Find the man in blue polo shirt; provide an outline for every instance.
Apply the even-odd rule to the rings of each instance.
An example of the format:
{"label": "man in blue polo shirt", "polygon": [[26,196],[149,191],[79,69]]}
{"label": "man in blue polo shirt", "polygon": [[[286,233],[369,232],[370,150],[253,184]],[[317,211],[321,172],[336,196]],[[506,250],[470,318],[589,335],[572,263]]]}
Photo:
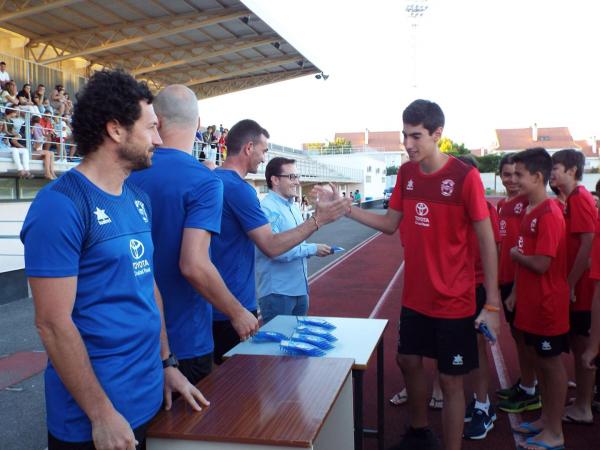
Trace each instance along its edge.
{"label": "man in blue polo shirt", "polygon": [[[307,258],[314,256],[324,257],[331,255],[331,247],[325,244],[307,243],[303,242],[290,250],[274,258],[270,258],[256,248],[256,275],[258,303],[264,324],[278,315],[306,315],[309,308],[307,262]],[[296,169],[295,160],[282,157],[275,157],[266,165],[265,176],[269,192],[261,202],[261,206],[271,225],[273,233],[280,233],[296,227],[303,222],[300,210],[294,202],[300,183],[300,178]]]}
{"label": "man in blue polo shirt", "polygon": [[161,320],[162,304],[153,279],[153,247],[151,236],[152,213],[147,195],[138,188],[125,180],[129,173],[149,166],[154,146],[161,143],[156,127],[157,120],[151,104],[153,97],[147,86],[121,71],[104,70],[94,74],[79,94],[73,117],[73,130],[78,152],[86,157],[81,164],[41,190],[32,204],[23,226],[21,237],[25,247],[25,262],[35,306],[36,326],[49,357],[45,378],[45,384],[49,450],[118,449],[135,450],[136,444],[145,445],[145,428],[164,401],[170,407],[172,390],[179,391],[197,411],[207,401],[174,366]]}
{"label": "man in blue polo shirt", "polygon": [[213,358],[212,315],[211,303],[226,313],[239,337],[245,339],[258,330],[258,321],[229,291],[210,259],[209,248],[212,236],[220,233],[223,198],[223,184],[209,169],[192,156],[195,135],[198,123],[198,104],[195,94],[188,88],[182,85],[173,85],[167,87],[155,97],[153,104],[159,123],[159,133],[164,144],[155,150],[151,168],[131,174],[129,180],[149,195],[153,211],[152,234],[155,247],[154,260],[156,271],[156,280],[164,302],[166,326],[171,348],[179,361],[179,368],[191,383],[195,384],[211,372]]}
{"label": "man in blue polo shirt", "polygon": [[[221,233],[212,239],[211,248],[213,261],[229,289],[242,304],[246,308],[256,316],[257,310],[255,287],[255,244],[267,257],[276,257],[296,246],[306,239],[320,227],[341,217],[351,207],[348,199],[338,199],[317,203],[315,214],[309,220],[290,230],[274,234],[267,218],[261,208],[255,189],[243,179],[250,173],[257,173],[259,164],[263,163],[268,149],[268,141],[269,133],[255,121],[247,119],[239,122],[230,129],[227,139],[228,156],[222,167],[215,170],[215,174],[222,180],[224,189],[224,198]],[[217,363],[222,362],[222,356],[240,341],[230,321],[221,311],[215,310],[213,316],[213,333],[215,344],[214,356]]]}

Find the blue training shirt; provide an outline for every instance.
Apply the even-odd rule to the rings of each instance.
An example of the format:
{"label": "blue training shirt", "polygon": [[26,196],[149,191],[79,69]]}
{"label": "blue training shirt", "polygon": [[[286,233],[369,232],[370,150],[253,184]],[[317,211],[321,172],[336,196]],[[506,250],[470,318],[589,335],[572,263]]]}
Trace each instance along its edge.
{"label": "blue training shirt", "polygon": [[181,273],[179,266],[180,252],[184,228],[202,229],[217,235],[220,231],[223,196],[223,184],[211,171],[189,154],[175,149],[158,148],[154,153],[151,167],[145,170],[132,173],[128,180],[142,189],[149,195],[153,210],[152,233],[155,248],[154,257],[155,277],[163,299],[167,332],[171,351],[180,359],[187,359],[205,355],[213,352],[212,321],[212,305],[198,293]]}
{"label": "blue training shirt", "polygon": [[[220,235],[214,237],[211,243],[212,259],[229,289],[245,308],[252,311],[257,310],[255,287],[255,249],[253,241],[248,237],[247,233],[269,222],[261,208],[255,189],[243,179],[235,171],[226,169],[217,169],[213,172],[222,180],[224,192],[223,212]],[[228,320],[227,316],[215,309],[213,315],[213,321],[219,321]]]}
{"label": "blue training shirt", "polygon": [[[21,239],[25,247],[25,268],[28,276],[54,278],[77,277],[77,287],[72,319],[83,339],[96,377],[114,406],[135,429],[149,421],[160,408],[162,401],[163,371],[160,356],[160,314],[155,301],[152,258],[153,250],[150,225],[151,213],[148,197],[138,188],[126,182],[120,196],[111,195],[99,189],[77,170],[73,169],[42,189],[30,207],[21,232]],[[72,442],[92,440],[91,423],[61,381],[50,361],[45,372],[45,386],[48,430],[58,439]]]}

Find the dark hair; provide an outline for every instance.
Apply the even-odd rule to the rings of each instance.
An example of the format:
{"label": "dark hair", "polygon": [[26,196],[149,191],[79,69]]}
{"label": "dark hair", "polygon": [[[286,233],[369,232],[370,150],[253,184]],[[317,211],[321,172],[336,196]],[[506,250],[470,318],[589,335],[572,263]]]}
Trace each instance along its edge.
{"label": "dark hair", "polygon": [[110,121],[115,120],[129,131],[141,116],[141,109],[140,102],[145,100],[148,104],[152,103],[153,96],[145,83],[136,81],[132,76],[122,70],[104,70],[96,72],[91,76],[87,83],[77,94],[77,100],[72,117],[72,127],[73,137],[79,153],[84,156],[96,150],[102,143],[107,135],[106,124]]}
{"label": "dark hair", "polygon": [[0,65],[6,65],[6,62],[4,61],[0,61]]}
{"label": "dark hair", "polygon": [[501,173],[503,169],[504,165],[511,165],[515,164],[512,154],[504,154],[501,159],[498,166],[498,173]]}
{"label": "dark hair", "polygon": [[595,192],[599,193],[600,195],[600,180],[598,180],[598,182],[596,184],[595,188]]}
{"label": "dark hair", "polygon": [[552,170],[552,159],[546,150],[540,147],[527,149],[518,153],[513,156],[513,161],[516,163],[522,163],[528,171],[532,174],[539,172],[543,175],[543,180],[545,185],[548,181]]}
{"label": "dark hair", "polygon": [[33,125],[37,123],[40,123],[41,119],[40,116],[34,115],[31,119],[30,124]]}
{"label": "dark hair", "polygon": [[270,136],[267,130],[261,127],[256,121],[249,119],[244,119],[235,124],[230,130],[227,136],[226,144],[227,148],[227,152],[229,156],[233,156],[239,154],[243,146],[250,141],[257,142],[260,136],[263,135],[268,139]]}
{"label": "dark hair", "polygon": [[271,178],[272,176],[281,175],[281,166],[289,164],[295,164],[296,160],[283,157],[275,157],[268,162],[265,172],[265,176],[268,188],[272,190],[272,183]]}
{"label": "dark hair", "polygon": [[552,164],[562,164],[565,168],[566,171],[574,167],[576,168],[575,176],[576,180],[582,180],[583,172],[585,164],[585,156],[581,152],[574,149],[565,149],[558,151],[552,155]]}
{"label": "dark hair", "polygon": [[559,188],[555,186],[550,186],[551,191],[558,197],[558,195],[559,197],[561,192]]}
{"label": "dark hair", "polygon": [[458,159],[464,163],[473,167],[478,170],[479,170],[479,165],[475,158],[469,155],[461,155],[456,157]]}
{"label": "dark hair", "polygon": [[442,110],[436,103],[426,100],[419,99],[412,102],[404,111],[402,116],[403,122],[410,125],[417,126],[422,124],[425,129],[427,129],[430,135],[437,129],[445,126],[445,118]]}

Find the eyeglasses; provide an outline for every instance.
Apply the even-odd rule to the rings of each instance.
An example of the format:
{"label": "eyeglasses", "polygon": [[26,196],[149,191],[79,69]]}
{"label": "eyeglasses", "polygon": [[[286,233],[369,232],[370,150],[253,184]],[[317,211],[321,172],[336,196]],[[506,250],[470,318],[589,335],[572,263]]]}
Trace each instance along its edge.
{"label": "eyeglasses", "polygon": [[278,177],[282,177],[287,178],[291,181],[299,180],[301,175],[292,173],[293,174],[285,174],[275,175]]}

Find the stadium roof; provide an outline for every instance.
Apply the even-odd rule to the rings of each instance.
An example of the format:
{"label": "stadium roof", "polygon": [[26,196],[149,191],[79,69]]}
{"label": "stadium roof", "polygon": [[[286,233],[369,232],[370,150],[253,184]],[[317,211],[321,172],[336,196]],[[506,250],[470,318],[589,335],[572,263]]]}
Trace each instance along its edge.
{"label": "stadium roof", "polygon": [[27,50],[30,58],[41,64],[51,64],[79,57],[104,67],[124,67],[138,78],[147,80],[150,86],[157,90],[169,84],[178,83],[188,85],[201,99],[321,72],[319,69],[238,0],[33,0],[25,2],[18,0],[6,0],[0,7],[0,26],[28,38]]}

